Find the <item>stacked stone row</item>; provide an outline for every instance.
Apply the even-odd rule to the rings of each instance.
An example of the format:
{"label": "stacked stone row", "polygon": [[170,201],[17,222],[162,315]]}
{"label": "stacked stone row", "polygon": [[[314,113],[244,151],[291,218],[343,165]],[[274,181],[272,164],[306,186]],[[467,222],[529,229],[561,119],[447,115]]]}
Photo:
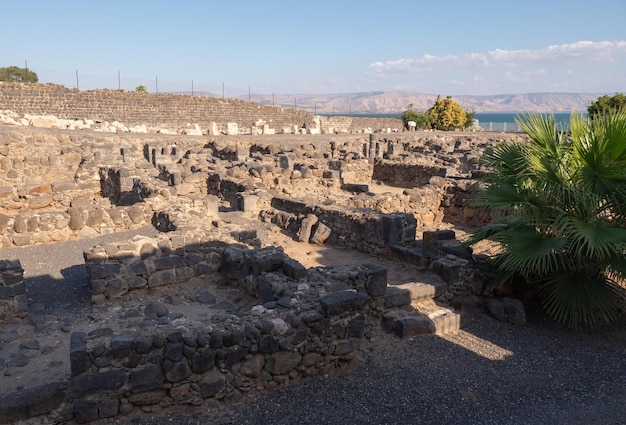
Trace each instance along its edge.
{"label": "stacked stone row", "polygon": [[96,206],[91,208],[72,207],[60,212],[24,213],[13,216],[0,214],[0,247],[22,246],[98,236],[115,232],[135,229],[146,225],[151,222],[153,211],[146,205],[135,205],[130,207],[118,207],[104,208]]}

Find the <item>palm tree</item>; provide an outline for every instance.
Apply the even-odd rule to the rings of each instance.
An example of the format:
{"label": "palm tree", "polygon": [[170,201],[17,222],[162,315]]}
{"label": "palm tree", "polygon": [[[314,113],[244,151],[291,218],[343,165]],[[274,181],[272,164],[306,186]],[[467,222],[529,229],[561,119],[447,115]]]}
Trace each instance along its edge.
{"label": "palm tree", "polygon": [[542,305],[549,315],[569,327],[591,329],[616,319],[623,313],[625,305],[626,251],[626,110],[619,110],[587,119],[576,113],[571,114],[570,132],[558,131],[554,115],[526,113],[517,121],[531,141],[499,145],[482,158],[493,171],[486,179],[476,198],[478,204],[499,212],[502,218],[474,232],[470,244],[487,238],[500,244],[500,253],[493,259],[503,279],[521,278],[536,285]]}

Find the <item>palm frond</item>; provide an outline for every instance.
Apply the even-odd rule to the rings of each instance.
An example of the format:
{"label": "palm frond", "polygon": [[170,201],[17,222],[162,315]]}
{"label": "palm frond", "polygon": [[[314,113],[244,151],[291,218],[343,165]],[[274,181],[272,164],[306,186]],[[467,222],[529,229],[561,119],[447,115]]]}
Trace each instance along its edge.
{"label": "palm frond", "polygon": [[571,250],[578,255],[593,258],[599,261],[612,257],[614,253],[624,249],[626,245],[626,229],[608,226],[607,224],[596,220],[590,222],[582,220],[570,215],[565,215],[558,222],[559,232],[568,237],[572,242]]}
{"label": "palm frond", "polygon": [[577,329],[594,329],[601,325],[615,320],[620,315],[624,308],[624,290],[597,270],[587,270],[583,269],[554,274],[549,276],[540,283],[540,295],[546,312],[557,321],[567,326]]}
{"label": "palm frond", "polygon": [[533,112],[527,112],[522,115],[521,118],[515,119],[517,123],[525,133],[529,135],[532,141],[553,155],[557,155],[559,137],[555,118],[553,114],[548,114]]}
{"label": "palm frond", "polygon": [[563,262],[563,254],[567,251],[568,242],[562,238],[543,235],[530,226],[521,226],[510,228],[493,235],[491,239],[503,245],[505,249],[495,260],[500,268],[512,271],[526,277],[547,274],[559,269]]}

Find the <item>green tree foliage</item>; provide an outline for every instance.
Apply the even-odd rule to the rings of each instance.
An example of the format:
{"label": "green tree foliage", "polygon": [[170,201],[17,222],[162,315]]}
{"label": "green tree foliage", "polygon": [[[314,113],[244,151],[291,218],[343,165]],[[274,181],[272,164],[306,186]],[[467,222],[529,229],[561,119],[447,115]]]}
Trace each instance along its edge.
{"label": "green tree foliage", "polygon": [[420,112],[414,109],[412,104],[408,104],[408,109],[403,112],[401,117],[403,121],[405,128],[408,128],[408,122],[412,121],[416,123],[416,128],[424,129],[431,128],[432,122],[431,124],[430,116],[424,112]]}
{"label": "green tree foliage", "polygon": [[0,68],[0,81],[7,82],[27,82],[38,83],[38,77],[36,73],[25,68],[21,68],[16,66],[12,66],[8,67]]}
{"label": "green tree foliage", "polygon": [[140,85],[135,88],[135,91],[140,92],[147,92],[147,87],[144,85]]}
{"label": "green tree foliage", "polygon": [[590,105],[587,109],[589,116],[593,117],[599,114],[608,112],[609,110],[616,109],[622,109],[626,108],[626,96],[620,93],[615,95],[611,97],[606,95],[600,97]]}
{"label": "green tree foliage", "polygon": [[464,128],[470,128],[474,126],[474,123],[475,111],[468,111],[466,110],[465,112],[466,116],[465,125],[464,123]]}
{"label": "green tree foliage", "polygon": [[439,95],[435,103],[427,112],[431,120],[433,128],[447,131],[465,127],[466,121],[466,113],[457,102],[456,103],[449,95],[443,100]]}
{"label": "green tree foliage", "polygon": [[504,279],[520,278],[537,286],[540,299],[546,312],[560,322],[570,327],[591,329],[618,318],[625,308],[626,248],[626,110],[621,109],[598,115],[593,119],[586,119],[577,113],[571,115],[571,132],[559,132],[553,115],[525,114],[517,122],[530,137],[531,142],[500,144],[482,158],[493,171],[486,179],[477,199],[479,204],[501,213],[503,218],[474,232],[470,244],[488,238],[500,244],[501,252],[494,260]]}

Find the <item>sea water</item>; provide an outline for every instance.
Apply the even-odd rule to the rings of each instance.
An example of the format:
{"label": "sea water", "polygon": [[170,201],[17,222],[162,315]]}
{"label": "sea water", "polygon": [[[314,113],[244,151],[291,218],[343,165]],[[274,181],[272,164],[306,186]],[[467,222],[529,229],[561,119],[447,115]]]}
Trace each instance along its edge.
{"label": "sea water", "polygon": [[[495,123],[514,123],[518,119],[523,119],[524,112],[512,112],[506,113],[502,112],[494,113],[480,113],[476,112],[474,116],[475,119],[479,120],[480,123],[492,122]],[[569,125],[571,113],[553,113],[556,122],[565,124]]]}

